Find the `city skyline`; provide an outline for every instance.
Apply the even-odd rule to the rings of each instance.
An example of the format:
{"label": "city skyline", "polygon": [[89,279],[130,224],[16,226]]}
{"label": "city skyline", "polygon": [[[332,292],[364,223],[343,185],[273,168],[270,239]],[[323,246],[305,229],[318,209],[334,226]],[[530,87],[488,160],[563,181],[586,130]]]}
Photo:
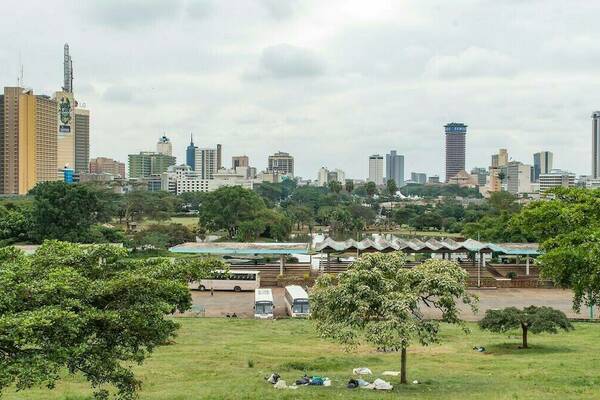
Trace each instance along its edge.
{"label": "city skyline", "polygon": [[[439,128],[448,121],[464,121],[469,127],[466,169],[487,165],[489,154],[498,148],[509,148],[514,159],[528,161],[533,153],[549,150],[561,160],[560,167],[584,175],[591,174],[590,114],[600,106],[594,67],[599,54],[593,45],[593,33],[598,30],[593,17],[600,5],[583,4],[574,8],[560,2],[545,2],[545,20],[540,19],[536,2],[502,4],[465,2],[460,8],[442,2],[425,5],[414,2],[347,4],[342,14],[335,2],[319,8],[310,2],[262,1],[233,6],[209,1],[142,2],[138,3],[90,2],[72,7],[61,3],[25,2],[0,29],[7,38],[11,32],[23,31],[0,50],[0,80],[5,87],[16,84],[20,60],[24,67],[24,85],[46,95],[55,92],[63,81],[63,66],[57,56],[68,41],[75,66],[74,83],[79,99],[94,111],[90,157],[105,156],[125,161],[128,154],[152,148],[163,131],[174,142],[174,156],[185,161],[185,146],[192,131],[199,147],[221,142],[226,150],[223,159],[242,153],[257,161],[280,149],[294,153],[297,176],[313,177],[316,166],[325,164],[332,153],[344,151],[337,165],[352,177],[367,177],[367,165],[351,161],[396,148],[406,157],[406,171],[417,171],[444,176],[444,148]],[[502,29],[495,33],[482,28],[492,15],[501,21]],[[63,25],[60,19],[46,18],[58,6],[71,23]],[[225,20],[229,36],[218,35]],[[25,20],[32,30],[18,30]],[[122,145],[115,147],[112,138],[118,137]],[[7,14],[9,5],[2,4],[0,10]],[[577,23],[567,25],[565,15]],[[396,49],[394,57],[387,50],[391,46]],[[61,35],[42,35],[48,30]]]}

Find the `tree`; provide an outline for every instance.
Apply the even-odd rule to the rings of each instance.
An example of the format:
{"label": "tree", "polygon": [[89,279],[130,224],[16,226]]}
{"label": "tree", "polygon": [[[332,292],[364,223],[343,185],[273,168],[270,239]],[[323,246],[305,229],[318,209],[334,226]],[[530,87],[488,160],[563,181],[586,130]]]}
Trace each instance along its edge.
{"label": "tree", "polygon": [[420,310],[421,303],[441,312],[441,321],[462,325],[466,329],[459,317],[458,301],[475,308],[476,298],[467,291],[467,273],[455,263],[447,260],[429,260],[412,269],[404,268],[407,258],[402,252],[369,254],[360,258],[336,278],[331,275],[324,275],[318,278],[311,294],[311,311],[317,330],[321,336],[333,339],[349,347],[353,347],[364,342],[375,344],[379,349],[401,351],[401,383],[407,383],[406,367],[407,357],[406,351],[413,340],[425,345],[439,341],[439,321],[427,319]]}
{"label": "tree", "polygon": [[528,349],[528,331],[535,334],[545,332],[556,334],[559,329],[566,331],[573,329],[573,327],[563,312],[546,306],[538,307],[533,305],[520,310],[514,307],[510,307],[500,310],[487,310],[484,318],[479,321],[479,325],[482,329],[501,333],[521,328],[522,332],[522,348]]}
{"label": "tree", "polygon": [[34,196],[33,208],[31,215],[31,234],[35,241],[41,242],[46,239],[57,239],[81,243],[89,242],[90,227],[99,222],[104,222],[109,218],[109,214],[106,210],[107,204],[102,198],[102,193],[86,185],[70,185],[64,182],[56,181],[39,183],[29,193]]}
{"label": "tree", "polygon": [[354,184],[353,180],[349,179],[345,181],[345,188],[346,192],[351,193],[354,191]]}
{"label": "tree", "polygon": [[136,233],[134,239],[137,246],[145,246],[149,245],[157,249],[165,249],[186,242],[195,241],[195,232],[183,224],[172,223],[174,224],[152,224],[147,226],[141,231]]}
{"label": "tree", "polygon": [[394,179],[388,179],[386,182],[386,188],[388,192],[391,196],[395,196],[396,192],[398,191],[398,187]]}
{"label": "tree", "polygon": [[0,392],[11,385],[21,390],[37,385],[45,385],[51,388],[62,378],[64,371],[84,376],[95,391],[95,398],[108,399],[107,385],[113,385],[121,399],[133,399],[141,383],[134,375],[132,366],[143,362],[155,348],[173,339],[178,328],[177,321],[164,317],[175,311],[185,311],[192,306],[188,283],[208,276],[214,270],[226,267],[223,262],[210,258],[173,260],[161,258],[139,260],[127,258],[127,250],[110,245],[84,246],[65,242],[47,241],[31,257],[12,247],[0,248]]}
{"label": "tree", "polygon": [[246,189],[239,186],[233,186],[231,187],[223,187],[206,194],[199,211],[199,225],[205,229],[214,231],[222,229],[226,230],[230,239],[236,237],[239,227],[242,222],[252,220],[256,218],[260,212],[267,208],[259,195],[251,190]]}
{"label": "tree", "polygon": [[340,193],[342,189],[342,185],[339,181],[335,180],[333,180],[328,183],[328,186],[331,192],[338,194]]}
{"label": "tree", "polygon": [[378,192],[376,183],[371,181],[370,181],[366,183],[365,187],[367,194],[369,197],[373,197]]}

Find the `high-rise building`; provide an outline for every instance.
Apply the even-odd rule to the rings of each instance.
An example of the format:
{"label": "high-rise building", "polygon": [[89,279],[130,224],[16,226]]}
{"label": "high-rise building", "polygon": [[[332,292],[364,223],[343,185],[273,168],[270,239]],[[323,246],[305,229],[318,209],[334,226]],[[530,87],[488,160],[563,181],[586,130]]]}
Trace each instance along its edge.
{"label": "high-rise building", "polygon": [[499,149],[499,153],[491,155],[491,167],[503,167],[507,165],[508,161],[508,153],[507,149]]}
{"label": "high-rise building", "polygon": [[57,158],[58,174],[61,180],[64,175],[62,171],[65,168],[73,168],[75,163],[75,150],[74,117],[74,109],[75,101],[71,92],[63,91],[54,93],[58,108],[57,135]]}
{"label": "high-rise building", "polygon": [[125,178],[125,164],[121,162],[115,160],[111,158],[101,157],[96,157],[98,158],[91,159],[89,163],[89,174],[109,174],[113,175],[117,177]]}
{"label": "high-rise building", "polygon": [[565,171],[555,169],[548,172],[540,174],[539,179],[540,189],[540,193],[543,193],[550,189],[557,187],[575,187],[575,174]]}
{"label": "high-rise building", "polygon": [[471,175],[475,177],[477,181],[477,185],[481,187],[485,186],[487,182],[488,171],[486,168],[478,167],[473,167],[471,171]]}
{"label": "high-rise building", "polygon": [[244,155],[240,156],[236,156],[232,157],[232,168],[235,169],[239,167],[249,167],[249,160],[248,156]]}
{"label": "high-rise building", "polygon": [[75,154],[74,171],[75,173],[88,172],[89,168],[89,157],[90,141],[89,136],[90,130],[90,115],[88,110],[80,108],[75,108],[75,133],[74,140]]}
{"label": "high-rise building", "polygon": [[318,185],[318,186],[322,187],[327,185],[328,183],[328,176],[329,172],[327,168],[323,167],[321,167],[318,171],[317,179]]}
{"label": "high-rise building", "polygon": [[411,172],[411,181],[414,183],[420,184],[424,184],[427,183],[427,175],[424,173]]}
{"label": "high-rise building", "polygon": [[531,193],[531,166],[517,161],[511,161],[507,164],[506,169],[507,191],[512,194]]}
{"label": "high-rise building", "polygon": [[294,176],[294,158],[289,153],[280,151],[268,157],[268,165],[267,172],[274,173],[274,172],[280,175],[288,175],[292,177]]}
{"label": "high-rise building", "polygon": [[130,154],[128,158],[129,178],[146,178],[152,175],[158,175],[167,171],[169,166],[175,165],[176,161],[175,157],[153,152],[141,152],[138,154]]}
{"label": "high-rise building", "polygon": [[58,180],[56,155],[57,147],[56,115],[57,103],[48,96],[33,95],[33,91],[27,91],[19,87],[5,87],[0,99],[0,194],[25,194],[39,182]]}
{"label": "high-rise building", "polygon": [[165,136],[167,135],[162,135],[164,136],[160,137],[157,143],[157,153],[166,155],[171,156],[172,156],[172,144],[168,137]]}
{"label": "high-rise building", "polygon": [[446,174],[445,181],[447,182],[459,172],[465,169],[466,147],[466,143],[467,125],[460,123],[453,123],[455,122],[444,125],[445,133],[446,161],[445,170]]}
{"label": "high-rise building", "polygon": [[533,160],[534,160],[533,169],[533,176],[532,178],[533,182],[538,182],[541,174],[548,174],[553,168],[553,153],[548,151],[541,151],[543,152],[534,153]]}
{"label": "high-rise building", "polygon": [[383,156],[377,154],[369,156],[369,172],[368,181],[373,182],[377,185],[383,185],[384,181],[383,176]]}
{"label": "high-rise building", "polygon": [[213,179],[215,173],[219,170],[218,166],[219,154],[219,144],[217,149],[205,148],[195,148],[195,171],[199,173],[200,179]]}
{"label": "high-rise building", "polygon": [[597,111],[592,114],[593,125],[592,126],[592,171],[591,175],[594,180],[600,178],[600,111]]}
{"label": "high-rise building", "polygon": [[195,151],[197,147],[194,145],[193,140],[193,136],[191,133],[190,143],[186,149],[186,165],[187,165],[192,169],[190,170],[195,170]]}
{"label": "high-rise building", "polygon": [[388,154],[386,156],[386,180],[394,180],[398,188],[404,186],[404,155],[397,155],[397,151],[393,150]]}

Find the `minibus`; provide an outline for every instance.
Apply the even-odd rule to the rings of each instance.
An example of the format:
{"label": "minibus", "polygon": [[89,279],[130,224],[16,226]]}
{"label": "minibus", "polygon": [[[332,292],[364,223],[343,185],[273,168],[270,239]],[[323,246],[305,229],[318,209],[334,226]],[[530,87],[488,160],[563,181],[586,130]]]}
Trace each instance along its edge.
{"label": "minibus", "polygon": [[274,310],[272,290],[270,289],[260,288],[255,290],[255,295],[254,314],[255,318],[262,319],[273,319],[273,308]]}

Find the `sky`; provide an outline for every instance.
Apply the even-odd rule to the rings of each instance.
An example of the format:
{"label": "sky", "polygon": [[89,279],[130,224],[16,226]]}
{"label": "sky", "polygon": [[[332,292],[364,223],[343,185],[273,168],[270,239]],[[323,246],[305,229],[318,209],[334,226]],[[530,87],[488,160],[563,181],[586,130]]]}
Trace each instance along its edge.
{"label": "sky", "polygon": [[163,132],[171,139],[178,162],[185,162],[185,149],[193,132],[195,144],[203,148],[222,143],[226,167],[232,156],[246,154],[258,170],[266,168],[268,154],[283,150],[295,156],[296,175],[315,179],[320,166],[345,170],[347,178],[367,178],[369,155],[396,150],[405,156],[405,176],[414,171],[444,176],[444,124],[457,121],[468,124],[466,168],[490,165],[490,154],[507,147],[510,158],[531,164],[534,151],[554,151],[554,167],[589,175],[591,167],[591,113],[600,107],[600,23],[600,2],[583,0],[400,0],[386,1],[326,0],[173,0],[23,1],[0,3],[0,38],[0,85],[14,86],[22,63],[25,86],[40,94],[52,94],[62,86],[62,54],[64,42],[69,43],[74,66],[74,90],[76,99],[91,110],[91,157],[106,156],[127,162],[127,154],[153,150]]}

